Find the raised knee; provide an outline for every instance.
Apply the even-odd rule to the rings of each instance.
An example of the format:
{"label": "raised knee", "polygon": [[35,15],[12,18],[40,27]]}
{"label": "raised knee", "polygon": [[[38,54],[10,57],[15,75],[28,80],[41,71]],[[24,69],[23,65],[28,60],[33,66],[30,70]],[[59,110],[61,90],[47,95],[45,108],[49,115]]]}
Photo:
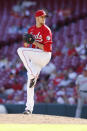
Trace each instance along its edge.
{"label": "raised knee", "polygon": [[22,48],[18,48],[17,51],[18,54],[22,52]]}

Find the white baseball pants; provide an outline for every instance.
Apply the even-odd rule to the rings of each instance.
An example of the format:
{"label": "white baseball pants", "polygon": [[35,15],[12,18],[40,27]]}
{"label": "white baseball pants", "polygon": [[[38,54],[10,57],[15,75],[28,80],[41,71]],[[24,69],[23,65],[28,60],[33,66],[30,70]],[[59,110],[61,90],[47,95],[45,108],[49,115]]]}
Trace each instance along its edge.
{"label": "white baseball pants", "polygon": [[29,89],[30,84],[30,80],[34,78],[37,80],[38,76],[39,75],[42,68],[48,64],[51,58],[51,52],[44,52],[43,50],[31,48],[27,48],[21,47],[22,48],[18,48],[17,51],[17,52],[25,67],[27,71],[28,80],[27,83],[27,97],[26,108],[24,109],[29,110],[32,112],[34,107],[34,87],[30,88]]}
{"label": "white baseball pants", "polygon": [[82,109],[85,99],[87,102],[87,93],[85,92],[80,92],[80,97],[78,99],[76,111],[75,117],[78,118],[82,117],[81,116]]}

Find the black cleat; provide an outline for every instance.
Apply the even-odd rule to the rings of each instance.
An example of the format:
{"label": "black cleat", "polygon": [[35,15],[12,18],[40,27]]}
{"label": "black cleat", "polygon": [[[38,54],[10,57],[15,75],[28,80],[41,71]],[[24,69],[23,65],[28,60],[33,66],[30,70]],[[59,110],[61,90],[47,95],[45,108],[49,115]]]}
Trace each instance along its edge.
{"label": "black cleat", "polygon": [[33,114],[32,113],[30,110],[26,110],[22,113],[27,115],[29,114]]}
{"label": "black cleat", "polygon": [[32,88],[35,84],[35,78],[31,79],[30,83],[30,87],[28,88]]}

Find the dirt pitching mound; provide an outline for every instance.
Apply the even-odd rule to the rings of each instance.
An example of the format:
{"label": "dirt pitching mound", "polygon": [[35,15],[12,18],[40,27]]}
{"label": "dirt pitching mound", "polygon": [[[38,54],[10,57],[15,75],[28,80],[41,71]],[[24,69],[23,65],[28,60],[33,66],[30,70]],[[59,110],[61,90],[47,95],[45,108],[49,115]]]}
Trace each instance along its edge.
{"label": "dirt pitching mound", "polygon": [[73,118],[69,117],[55,116],[51,115],[47,115],[33,114],[29,115],[17,114],[0,114],[0,124],[87,124],[87,120],[85,119]]}

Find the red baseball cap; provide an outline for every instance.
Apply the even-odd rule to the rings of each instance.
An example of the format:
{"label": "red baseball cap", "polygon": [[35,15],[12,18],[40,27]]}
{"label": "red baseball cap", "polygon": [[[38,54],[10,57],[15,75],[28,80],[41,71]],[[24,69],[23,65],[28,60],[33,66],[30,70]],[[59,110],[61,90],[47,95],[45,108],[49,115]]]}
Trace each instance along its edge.
{"label": "red baseball cap", "polygon": [[46,12],[43,10],[38,10],[37,12],[36,10],[35,17],[43,16],[47,16]]}

